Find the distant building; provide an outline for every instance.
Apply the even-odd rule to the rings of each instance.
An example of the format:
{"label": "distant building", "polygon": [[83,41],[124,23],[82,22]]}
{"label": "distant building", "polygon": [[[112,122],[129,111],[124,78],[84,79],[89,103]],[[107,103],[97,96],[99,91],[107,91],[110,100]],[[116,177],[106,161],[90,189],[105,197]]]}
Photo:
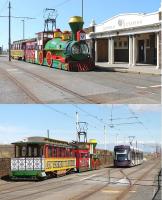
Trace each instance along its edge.
{"label": "distant building", "polygon": [[2,47],[0,47],[0,54],[2,54]]}
{"label": "distant building", "polygon": [[145,14],[146,13],[128,13],[120,14],[109,19],[102,23],[97,25],[93,25],[87,35],[87,40],[95,40],[95,58],[96,62],[108,62],[109,64],[113,64],[116,62],[124,62],[128,63],[131,68],[137,64],[148,64],[155,65],[157,69],[161,67],[161,57],[162,52],[161,48],[162,40],[161,33],[162,11],[162,6],[157,12]]}

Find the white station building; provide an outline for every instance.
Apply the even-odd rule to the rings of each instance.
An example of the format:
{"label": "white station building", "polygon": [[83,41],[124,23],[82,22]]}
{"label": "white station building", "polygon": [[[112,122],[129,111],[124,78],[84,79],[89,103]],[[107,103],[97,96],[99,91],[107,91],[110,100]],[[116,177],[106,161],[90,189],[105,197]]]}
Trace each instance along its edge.
{"label": "white station building", "polygon": [[108,62],[109,64],[120,63],[128,63],[130,67],[142,64],[154,65],[157,69],[161,68],[161,52],[162,54],[161,47],[162,40],[161,34],[162,12],[162,5],[158,12],[144,14],[146,13],[128,13],[120,14],[111,18],[100,24],[94,26],[94,32],[89,33],[88,38],[95,41],[95,58],[96,62]]}

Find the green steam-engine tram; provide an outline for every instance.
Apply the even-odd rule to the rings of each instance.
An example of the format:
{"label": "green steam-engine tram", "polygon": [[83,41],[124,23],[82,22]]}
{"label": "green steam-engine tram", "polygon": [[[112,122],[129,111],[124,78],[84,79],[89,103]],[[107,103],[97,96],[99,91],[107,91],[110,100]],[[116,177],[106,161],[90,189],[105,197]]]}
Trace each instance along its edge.
{"label": "green steam-engine tram", "polygon": [[76,16],[70,18],[69,24],[72,32],[67,31],[61,32],[61,30],[57,29],[54,31],[46,31],[37,33],[37,37],[30,40],[22,40],[13,42],[11,54],[12,58],[22,60],[33,63],[47,66],[53,68],[69,71],[88,71],[93,70],[95,65],[93,60],[90,56],[89,48],[86,42],[86,34],[82,27],[84,23],[82,17]]}

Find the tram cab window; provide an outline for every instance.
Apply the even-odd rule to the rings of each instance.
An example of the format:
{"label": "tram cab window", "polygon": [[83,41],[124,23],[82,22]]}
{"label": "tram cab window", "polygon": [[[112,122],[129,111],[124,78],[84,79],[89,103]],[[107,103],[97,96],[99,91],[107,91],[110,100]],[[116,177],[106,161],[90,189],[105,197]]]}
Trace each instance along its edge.
{"label": "tram cab window", "polygon": [[119,161],[123,161],[128,159],[127,156],[127,154],[117,154],[117,160]]}
{"label": "tram cab window", "polygon": [[27,151],[26,146],[17,146],[16,144],[15,151],[15,157],[26,157]]}
{"label": "tram cab window", "polygon": [[33,150],[34,157],[37,157],[38,155],[38,148],[36,147],[34,147]]}
{"label": "tram cab window", "polygon": [[88,153],[81,153],[81,158],[88,158]]}
{"label": "tram cab window", "polygon": [[21,149],[21,155],[22,157],[26,157],[27,151],[26,147],[24,145]]}

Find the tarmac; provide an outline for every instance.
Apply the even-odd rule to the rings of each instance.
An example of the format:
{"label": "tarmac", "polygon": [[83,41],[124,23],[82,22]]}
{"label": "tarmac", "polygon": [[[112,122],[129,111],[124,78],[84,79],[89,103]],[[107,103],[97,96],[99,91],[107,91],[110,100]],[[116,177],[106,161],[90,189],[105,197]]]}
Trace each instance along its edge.
{"label": "tarmac", "polygon": [[121,63],[109,64],[105,62],[96,62],[96,68],[99,70],[115,72],[128,73],[133,73],[144,74],[161,75],[161,69],[157,69],[157,66],[153,65],[143,64],[138,64],[135,66],[129,66],[129,64],[127,63]]}
{"label": "tarmac", "polygon": [[[162,73],[161,67],[160,70],[159,68],[158,70],[156,65],[142,64],[138,64],[135,66],[129,66],[129,64],[127,63],[121,63],[109,64],[106,62],[96,62],[95,65],[96,65],[96,69],[104,71],[118,72],[125,73],[129,73],[144,74],[161,75]],[[0,57],[6,57],[6,55],[0,55]]]}

